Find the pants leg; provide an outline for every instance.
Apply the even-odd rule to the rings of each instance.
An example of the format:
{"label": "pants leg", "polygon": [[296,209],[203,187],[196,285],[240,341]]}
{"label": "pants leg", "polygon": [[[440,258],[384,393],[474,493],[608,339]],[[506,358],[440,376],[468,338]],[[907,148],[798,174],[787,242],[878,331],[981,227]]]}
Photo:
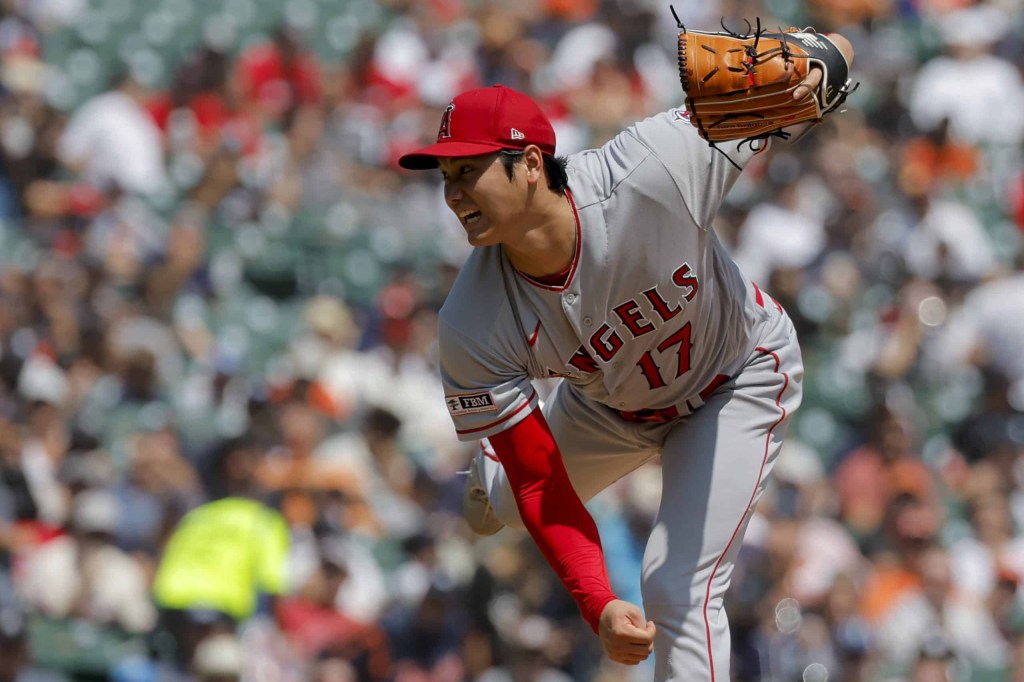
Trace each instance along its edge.
{"label": "pants leg", "polygon": [[646,548],[642,572],[642,586],[646,616],[657,624],[655,681],[725,682],[729,681],[730,633],[723,600],[753,507],[763,492],[782,443],[790,415],[799,406],[803,370],[795,334],[787,318],[782,315],[739,374],[715,394],[702,407],[672,427],[662,450],[663,493],[659,512]]}
{"label": "pants leg", "polygon": [[[782,312],[767,323],[761,343],[739,373],[693,413],[669,425],[634,424],[617,419],[612,410],[580,399],[572,388],[561,384],[543,409],[577,494],[585,501],[660,453],[664,480],[660,509],[647,544],[642,572],[645,615],[656,623],[655,682],[728,682],[731,649],[730,634],[723,601],[752,510],[765,488],[788,425],[788,418],[800,405],[803,368],[794,329]],[[497,459],[483,457],[483,476],[493,508],[505,525],[523,529],[507,478]]]}

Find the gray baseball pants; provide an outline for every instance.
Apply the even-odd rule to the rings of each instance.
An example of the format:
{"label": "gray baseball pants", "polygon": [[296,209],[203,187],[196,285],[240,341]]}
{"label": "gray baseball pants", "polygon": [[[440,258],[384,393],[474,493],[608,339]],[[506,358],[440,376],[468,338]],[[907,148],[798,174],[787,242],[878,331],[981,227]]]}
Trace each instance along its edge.
{"label": "gray baseball pants", "polygon": [[[584,399],[568,382],[561,382],[543,408],[577,494],[585,501],[648,461],[660,455],[663,472],[662,500],[644,554],[641,581],[646,616],[657,625],[655,648],[655,682],[728,682],[731,647],[729,625],[723,601],[753,508],[764,491],[791,417],[801,402],[803,366],[795,331],[787,315],[769,302],[770,314],[757,331],[760,335],[754,349],[737,372],[696,410],[667,423],[625,422],[612,408]],[[494,511],[507,526],[523,528],[511,490],[501,465],[481,453],[484,479]]]}

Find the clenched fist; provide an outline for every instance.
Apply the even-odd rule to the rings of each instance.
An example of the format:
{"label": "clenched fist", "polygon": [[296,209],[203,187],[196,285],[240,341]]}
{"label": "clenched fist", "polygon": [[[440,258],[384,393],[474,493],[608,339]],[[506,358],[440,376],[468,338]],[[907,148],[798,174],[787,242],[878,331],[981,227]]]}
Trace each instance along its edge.
{"label": "clenched fist", "polygon": [[644,614],[638,606],[621,600],[613,600],[606,605],[601,614],[599,621],[599,635],[605,652],[612,661],[629,665],[636,665],[645,660],[653,650],[653,644],[656,628],[653,622],[645,620]]}

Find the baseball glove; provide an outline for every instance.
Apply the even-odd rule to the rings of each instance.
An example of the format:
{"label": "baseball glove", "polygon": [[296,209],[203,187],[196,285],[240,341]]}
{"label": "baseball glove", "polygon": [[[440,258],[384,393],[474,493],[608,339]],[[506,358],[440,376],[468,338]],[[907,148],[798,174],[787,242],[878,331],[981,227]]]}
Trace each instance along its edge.
{"label": "baseball glove", "polygon": [[[820,122],[824,115],[838,108],[850,93],[849,66],[844,56],[828,37],[807,29],[791,28],[781,32],[762,31],[759,20],[755,31],[749,24],[746,36],[731,32],[715,33],[687,30],[681,23],[678,38],[678,57],[682,86],[687,95],[686,104],[692,122],[702,137],[712,143],[733,140],[758,140],[771,136],[788,137],[783,128],[806,121]],[[792,94],[813,66],[823,68],[822,81],[817,89],[797,101]]]}

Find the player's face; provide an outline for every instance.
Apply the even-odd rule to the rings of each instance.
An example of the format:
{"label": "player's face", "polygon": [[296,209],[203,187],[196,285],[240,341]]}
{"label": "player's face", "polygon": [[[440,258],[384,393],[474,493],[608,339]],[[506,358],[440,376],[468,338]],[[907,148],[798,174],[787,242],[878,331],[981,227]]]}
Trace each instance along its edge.
{"label": "player's face", "polygon": [[511,182],[497,153],[479,156],[438,159],[444,182],[445,200],[467,233],[468,240],[472,246],[487,246],[507,242],[516,238],[516,226],[523,222],[516,217],[521,217],[526,195],[525,183],[520,177],[523,173],[517,173]]}

